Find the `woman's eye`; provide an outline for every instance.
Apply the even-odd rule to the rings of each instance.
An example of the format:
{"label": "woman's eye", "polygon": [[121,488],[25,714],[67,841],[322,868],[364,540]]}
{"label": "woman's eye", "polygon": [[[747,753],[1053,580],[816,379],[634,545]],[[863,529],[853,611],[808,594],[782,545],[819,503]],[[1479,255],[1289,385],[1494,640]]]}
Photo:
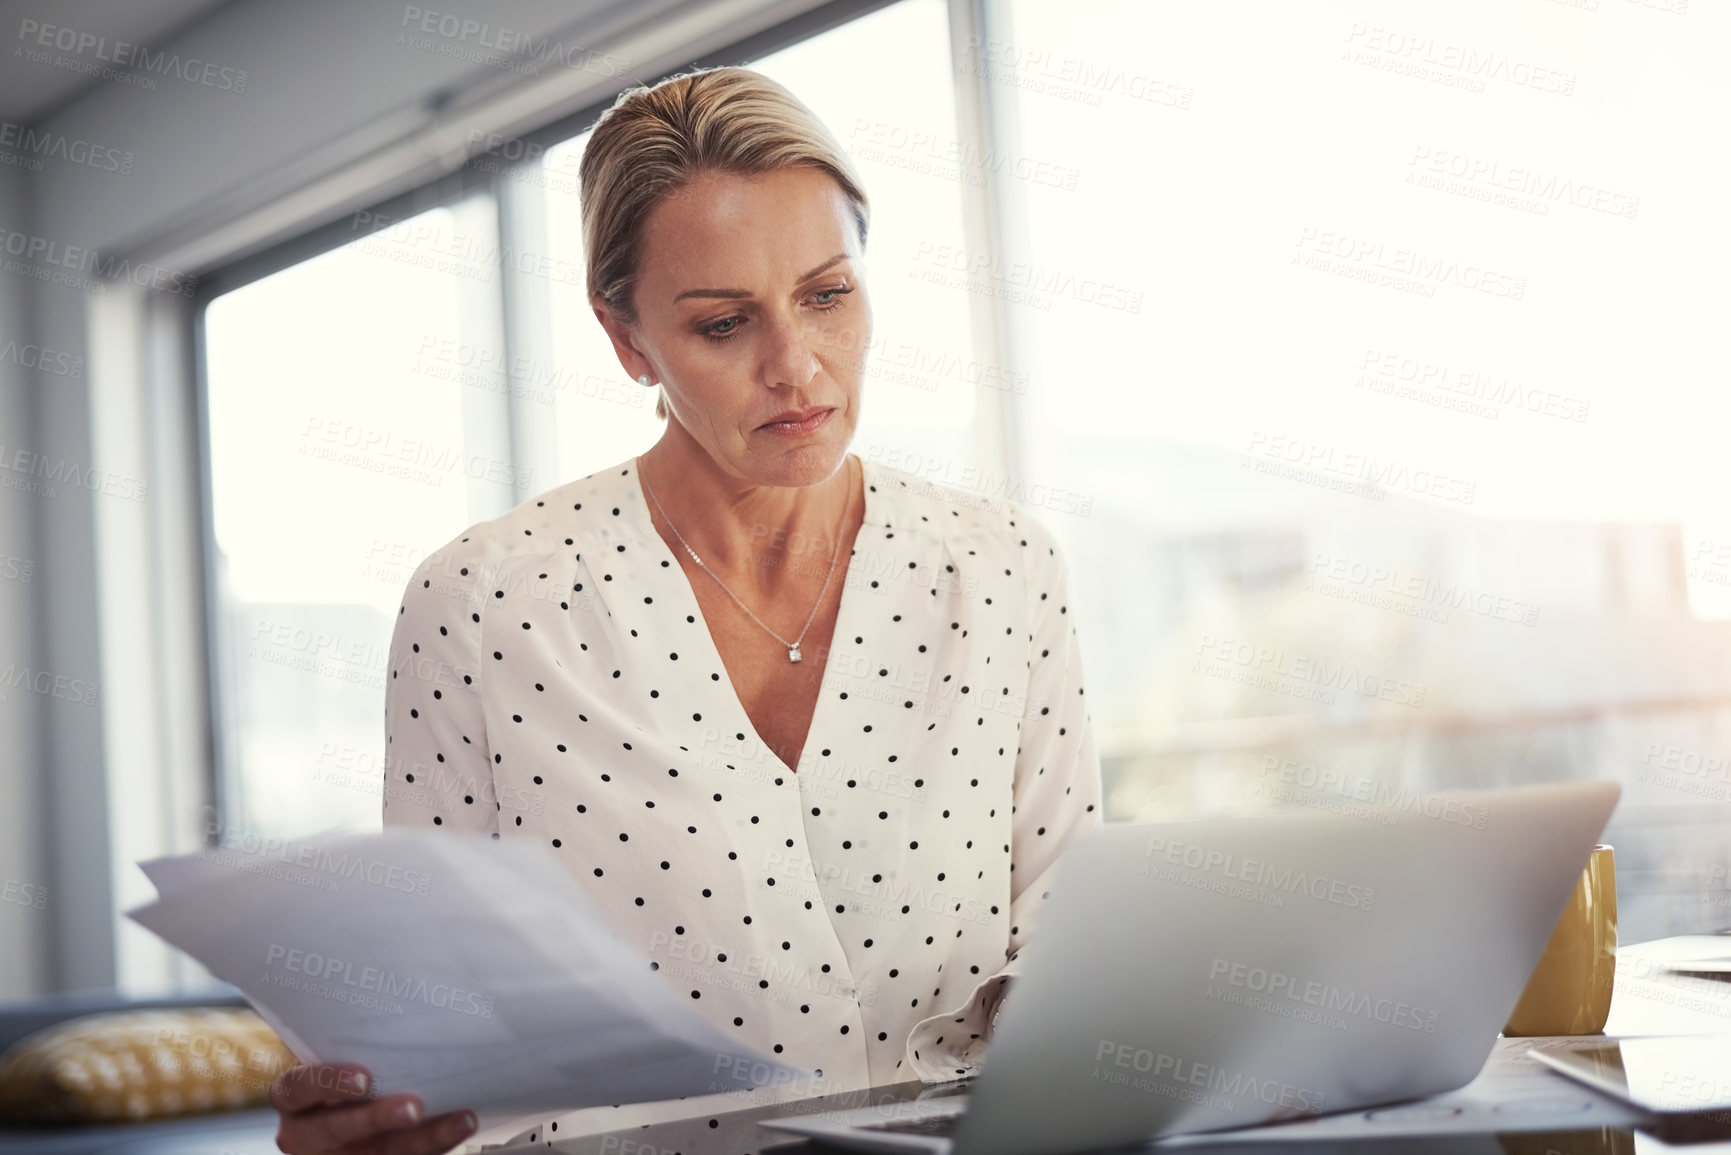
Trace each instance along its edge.
{"label": "woman's eye", "polygon": [[853,291],[850,287],[839,286],[818,291],[813,294],[814,302],[819,308],[830,308],[838,304],[840,297]]}
{"label": "woman's eye", "polygon": [[728,317],[713,323],[706,327],[704,331],[706,335],[715,338],[724,338],[731,335],[737,328],[740,322],[738,317]]}

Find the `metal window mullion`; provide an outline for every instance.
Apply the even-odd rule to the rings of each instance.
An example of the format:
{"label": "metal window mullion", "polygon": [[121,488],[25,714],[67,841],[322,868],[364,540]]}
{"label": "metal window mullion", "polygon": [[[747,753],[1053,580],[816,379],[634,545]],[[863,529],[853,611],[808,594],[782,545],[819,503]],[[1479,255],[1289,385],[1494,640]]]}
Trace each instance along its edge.
{"label": "metal window mullion", "polygon": [[[195,304],[185,297],[154,293],[147,301],[143,352],[149,361],[145,379],[151,428],[147,442],[155,498],[152,508],[157,634],[160,787],[165,797],[160,849],[165,853],[185,853],[204,845],[215,795],[215,731],[208,723],[207,704],[212,702],[208,637],[210,601],[201,567],[202,471],[186,468],[198,456],[201,439],[196,371]],[[209,985],[211,978],[205,968],[180,951],[169,951],[166,960],[171,986],[185,991]]]}
{"label": "metal window mullion", "polygon": [[486,279],[457,275],[450,283],[457,295],[457,347],[471,352],[475,372],[458,376],[455,387],[462,432],[468,521],[474,523],[500,516],[518,502],[512,440],[503,280],[508,261],[495,187],[449,206],[456,236],[489,239],[497,258]]}
{"label": "metal window mullion", "polygon": [[551,270],[572,269],[572,263],[549,252],[546,195],[537,164],[504,169],[495,182],[494,195],[498,208],[501,267],[501,328],[504,347],[505,395],[516,501],[521,502],[555,485],[558,477],[557,415],[552,333]]}
{"label": "metal window mullion", "polygon": [[[965,155],[986,157],[1010,155],[1020,134],[1013,87],[991,82],[980,63],[979,46],[1008,36],[1007,0],[949,0],[949,33],[959,140]],[[1026,214],[1015,181],[1006,179],[1000,166],[985,164],[980,183],[962,182],[965,245],[971,256],[987,258],[986,269],[1006,270],[1027,259],[1024,243]],[[1030,453],[1025,438],[1026,416],[1020,394],[985,383],[1004,380],[1004,373],[983,373],[976,389],[976,464],[983,472],[1013,481],[1023,480]],[[982,364],[1019,372],[1035,362],[1033,317],[1011,312],[1012,305],[1000,294],[975,292],[971,302],[975,356]]]}

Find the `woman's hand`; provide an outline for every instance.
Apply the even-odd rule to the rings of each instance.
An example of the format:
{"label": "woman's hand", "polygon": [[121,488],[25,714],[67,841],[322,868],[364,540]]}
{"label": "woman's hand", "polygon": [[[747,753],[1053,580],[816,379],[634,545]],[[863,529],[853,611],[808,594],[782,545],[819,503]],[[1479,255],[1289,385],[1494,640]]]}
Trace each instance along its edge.
{"label": "woman's hand", "polygon": [[440,1155],[451,1150],[476,1129],[475,1115],[467,1111],[451,1112],[422,1121],[422,1105],[416,1096],[406,1093],[371,1100],[366,1097],[371,1073],[357,1064],[298,1065],[282,1073],[270,1088],[270,1101],[282,1116],[276,1144],[287,1155],[324,1155],[340,1151],[345,1155]]}

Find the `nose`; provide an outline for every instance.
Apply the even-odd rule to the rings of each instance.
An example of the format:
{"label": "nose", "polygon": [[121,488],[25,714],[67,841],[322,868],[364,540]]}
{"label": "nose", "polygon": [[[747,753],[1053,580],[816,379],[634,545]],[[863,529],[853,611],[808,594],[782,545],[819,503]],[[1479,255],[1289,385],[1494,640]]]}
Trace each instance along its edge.
{"label": "nose", "polygon": [[813,350],[805,326],[791,316],[780,316],[768,321],[762,368],[765,384],[772,388],[803,388],[811,383],[820,369],[820,363]]}

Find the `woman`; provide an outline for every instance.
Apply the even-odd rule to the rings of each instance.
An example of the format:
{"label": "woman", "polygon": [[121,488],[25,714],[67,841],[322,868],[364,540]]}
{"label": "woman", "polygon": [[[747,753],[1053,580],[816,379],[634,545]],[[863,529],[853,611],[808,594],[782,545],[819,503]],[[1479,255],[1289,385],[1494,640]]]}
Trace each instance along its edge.
{"label": "woman", "polygon": [[[786,90],[748,69],[715,69],[625,93],[596,126],[580,169],[591,302],[625,369],[645,387],[659,386],[666,431],[649,450],[471,528],[419,567],[406,591],[391,647],[385,823],[536,841],[570,868],[616,926],[701,1013],[745,1044],[822,1074],[816,1090],[837,1091],[911,1079],[950,1080],[974,1071],[1060,850],[1100,820],[1100,784],[1062,564],[1049,533],[1022,513],[850,456],[872,319],[863,273],[869,206],[851,163],[829,132]],[[278,1088],[284,1151],[443,1151],[467,1133],[390,1115],[409,1094],[357,1105],[336,1067],[300,1068]],[[566,1121],[599,1126],[595,1110]],[[657,1104],[665,1116],[699,1108]]]}

